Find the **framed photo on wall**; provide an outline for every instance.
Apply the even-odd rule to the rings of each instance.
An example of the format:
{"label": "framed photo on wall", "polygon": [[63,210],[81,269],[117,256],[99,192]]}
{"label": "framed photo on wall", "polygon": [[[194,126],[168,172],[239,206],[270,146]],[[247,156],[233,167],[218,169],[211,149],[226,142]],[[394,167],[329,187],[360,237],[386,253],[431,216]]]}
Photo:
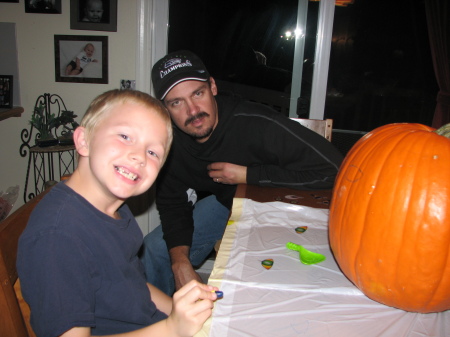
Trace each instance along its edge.
{"label": "framed photo on wall", "polygon": [[25,4],[25,12],[28,13],[33,13],[54,14],[61,14],[61,0],[24,0]]}
{"label": "framed photo on wall", "polygon": [[83,30],[106,31],[117,32],[117,0],[70,0],[70,29]]}
{"label": "framed photo on wall", "polygon": [[13,106],[13,76],[9,75],[0,75],[0,108],[12,108]]}
{"label": "framed photo on wall", "polygon": [[108,84],[108,36],[54,35],[55,53],[55,82],[62,82],[93,83],[102,84]]}

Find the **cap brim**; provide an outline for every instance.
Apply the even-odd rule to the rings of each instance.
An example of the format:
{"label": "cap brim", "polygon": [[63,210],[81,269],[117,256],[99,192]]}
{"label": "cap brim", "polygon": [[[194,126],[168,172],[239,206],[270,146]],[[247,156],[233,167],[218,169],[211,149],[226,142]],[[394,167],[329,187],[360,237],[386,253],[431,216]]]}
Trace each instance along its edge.
{"label": "cap brim", "polygon": [[185,77],[183,78],[178,80],[171,84],[160,96],[161,97],[160,100],[163,100],[172,88],[176,86],[178,84],[182,82],[191,80],[202,81],[204,82],[208,80],[208,78],[198,77]]}

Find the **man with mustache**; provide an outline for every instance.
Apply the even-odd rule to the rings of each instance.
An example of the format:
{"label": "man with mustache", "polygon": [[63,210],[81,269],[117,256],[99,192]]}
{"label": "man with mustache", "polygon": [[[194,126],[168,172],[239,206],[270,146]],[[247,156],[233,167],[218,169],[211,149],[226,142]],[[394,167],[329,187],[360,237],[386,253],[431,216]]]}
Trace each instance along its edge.
{"label": "man with mustache", "polygon": [[325,138],[266,106],[241,100],[235,97],[218,95],[218,89],[215,82],[200,59],[190,51],[183,50],[166,55],[153,66],[152,80],[157,98],[163,101],[169,111],[174,127],[174,140],[168,159],[159,176],[157,184],[156,201],[162,224],[146,236],[144,242],[143,259],[148,281],[169,295],[192,279],[202,280],[192,266],[200,266],[211,252],[217,240],[221,239],[228,218],[237,184],[241,183],[311,190],[332,188],[342,157],[338,150]]}

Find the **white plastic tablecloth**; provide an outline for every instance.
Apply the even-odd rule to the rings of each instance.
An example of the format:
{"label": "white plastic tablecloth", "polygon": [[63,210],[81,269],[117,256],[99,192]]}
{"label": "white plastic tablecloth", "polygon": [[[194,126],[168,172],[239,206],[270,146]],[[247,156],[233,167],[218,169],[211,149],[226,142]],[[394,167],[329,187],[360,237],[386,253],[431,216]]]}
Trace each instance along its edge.
{"label": "white plastic tablecloth", "polygon": [[[397,337],[406,336],[450,336],[450,312],[427,314],[410,313],[380,304],[368,298],[342,274],[330,250],[328,239],[328,210],[307,207],[278,202],[260,203],[247,199],[235,199],[231,218],[222,242],[209,283],[220,288],[224,293],[224,298],[216,302],[212,317],[196,336],[226,337],[247,336],[269,337],[300,336],[366,337],[375,336]],[[287,241],[303,245],[307,249],[326,255],[325,261],[315,265],[303,265],[299,260],[298,252],[286,248]],[[266,259],[274,259],[273,267],[267,271],[260,263]],[[294,229],[300,226],[308,226],[307,230],[299,235]]]}

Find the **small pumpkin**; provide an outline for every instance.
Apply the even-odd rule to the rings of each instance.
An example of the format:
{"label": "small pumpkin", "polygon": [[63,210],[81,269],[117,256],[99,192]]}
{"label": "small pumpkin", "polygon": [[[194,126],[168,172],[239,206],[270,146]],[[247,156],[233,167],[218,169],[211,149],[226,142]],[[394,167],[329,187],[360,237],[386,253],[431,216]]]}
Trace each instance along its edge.
{"label": "small pumpkin", "polygon": [[[368,297],[383,304],[408,311],[421,313],[438,312],[450,309],[450,141],[448,132],[450,125],[445,126],[443,132],[421,124],[400,123],[382,126],[367,134],[354,145],[345,158],[337,176],[330,207],[329,236],[332,251],[343,273]],[[447,130],[447,136],[440,135]]]}

